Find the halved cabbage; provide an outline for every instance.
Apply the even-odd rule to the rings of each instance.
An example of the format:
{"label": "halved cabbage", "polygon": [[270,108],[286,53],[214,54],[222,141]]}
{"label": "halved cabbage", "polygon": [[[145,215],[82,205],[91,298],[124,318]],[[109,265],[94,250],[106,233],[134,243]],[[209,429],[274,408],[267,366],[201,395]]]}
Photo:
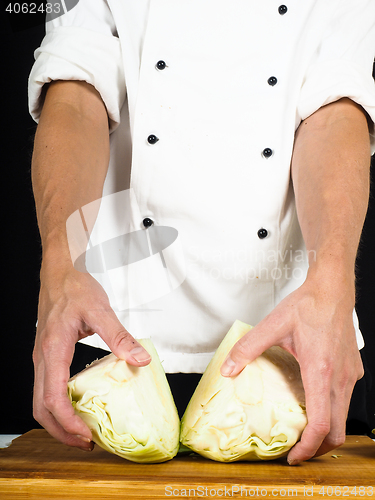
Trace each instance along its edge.
{"label": "halved cabbage", "polygon": [[70,379],[68,383],[68,394],[76,412],[85,422],[92,431],[94,442],[108,451],[135,462],[146,463],[156,463],[172,459],[178,453],[180,423],[177,411],[164,370],[150,339],[137,340],[153,357],[149,365],[142,367],[134,367],[112,354],[94,362],[81,372]]}
{"label": "halved cabbage", "polygon": [[223,377],[220,373],[220,368],[231,348],[252,327],[237,320],[226,335],[208,366],[197,387],[182,418],[180,439],[182,444],[205,457],[222,462],[265,460],[275,459],[286,454],[291,447],[297,442],[307,422],[305,407],[305,397],[298,363],[294,357],[279,347],[270,348],[254,361],[246,366],[242,372],[234,377]]}

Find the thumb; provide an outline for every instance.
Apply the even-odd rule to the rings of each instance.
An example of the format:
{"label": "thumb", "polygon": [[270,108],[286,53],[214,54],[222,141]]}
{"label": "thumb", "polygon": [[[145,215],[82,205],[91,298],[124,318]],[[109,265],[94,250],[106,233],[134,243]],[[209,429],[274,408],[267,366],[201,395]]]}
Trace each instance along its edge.
{"label": "thumb", "polygon": [[112,351],[119,359],[123,359],[128,363],[135,366],[144,366],[150,363],[151,359],[151,355],[147,351],[123,326],[118,319],[113,310],[107,312],[107,314],[101,316],[100,323],[95,330]]}
{"label": "thumb", "polygon": [[247,365],[253,361],[271,346],[273,346],[276,339],[274,333],[267,325],[267,320],[265,319],[245,334],[242,338],[238,340],[229,353],[223,363],[220,371],[223,376],[234,376],[240,373],[245,367]]}

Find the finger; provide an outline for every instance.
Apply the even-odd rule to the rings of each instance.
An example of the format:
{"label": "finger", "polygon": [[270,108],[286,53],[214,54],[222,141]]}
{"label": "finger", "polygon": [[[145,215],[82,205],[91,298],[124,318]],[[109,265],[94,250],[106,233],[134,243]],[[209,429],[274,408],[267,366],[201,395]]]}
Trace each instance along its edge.
{"label": "finger", "polygon": [[79,435],[73,435],[66,432],[56,420],[51,413],[46,410],[42,413],[39,422],[49,433],[50,435],[64,444],[70,446],[77,447],[85,451],[91,451],[94,447],[94,443],[87,438]]}
{"label": "finger", "polygon": [[310,459],[315,455],[330,431],[331,421],[331,378],[326,376],[318,371],[307,375],[302,372],[302,379],[305,390],[306,404],[306,408],[308,423],[303,432],[300,440],[291,450],[288,455],[288,464],[295,465],[302,461]]}
{"label": "finger", "polygon": [[[341,368],[334,370],[329,361],[309,377],[302,372],[302,377],[306,395],[306,406],[309,423],[302,435],[301,441],[294,446],[288,456],[288,462],[294,464],[309,458],[320,456],[342,445],[345,441],[346,421],[351,397],[355,383],[363,375],[363,366],[358,352],[357,359],[352,358],[350,363],[343,363]],[[312,396],[309,395],[311,386]],[[324,437],[319,444],[322,435]]]}
{"label": "finger", "polygon": [[106,315],[102,315],[99,319],[95,318],[91,318],[91,323],[94,323],[94,329],[105,342],[111,350],[118,358],[123,359],[133,366],[144,366],[150,363],[151,357],[147,350],[135,339],[130,334],[123,326],[118,319],[114,312],[111,309]]}
{"label": "finger", "polygon": [[350,401],[354,386],[354,382],[346,380],[336,385],[336,387],[344,386],[344,389],[332,391],[331,402],[331,408],[335,410],[331,412],[331,416],[330,431],[324,440],[314,456],[317,457],[335,449],[344,444],[346,435],[346,422],[349,409]]}
{"label": "finger", "polygon": [[53,435],[64,442],[72,439],[67,435],[80,436],[83,441],[90,442],[93,438],[90,430],[83,420],[76,415],[70,400],[67,394],[67,384],[70,376],[69,369],[73,358],[75,342],[69,332],[59,332],[55,330],[52,335],[45,334],[42,342],[44,371],[43,376],[43,391],[42,398],[44,407],[46,411],[43,414],[44,424],[49,426],[48,430]]}
{"label": "finger", "polygon": [[35,367],[33,403],[33,414],[36,421],[37,421],[54,437],[65,444],[72,446],[78,447],[84,450],[93,450],[93,443],[85,437],[71,435],[64,430],[44,405],[43,397],[44,389],[44,363],[40,362]]}
{"label": "finger", "polygon": [[270,328],[266,317],[262,322],[248,332],[240,339],[236,343],[231,350],[221,366],[221,374],[224,376],[234,376],[241,372],[245,366],[254,360],[270,347],[277,344],[276,343],[277,332],[274,327]]}

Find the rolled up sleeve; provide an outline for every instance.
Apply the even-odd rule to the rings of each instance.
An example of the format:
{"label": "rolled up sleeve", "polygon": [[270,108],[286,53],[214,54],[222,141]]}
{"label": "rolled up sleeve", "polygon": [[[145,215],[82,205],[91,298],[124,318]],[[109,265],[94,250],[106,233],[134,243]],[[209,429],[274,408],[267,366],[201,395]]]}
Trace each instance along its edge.
{"label": "rolled up sleeve", "polygon": [[298,113],[302,120],[309,116],[321,107],[344,97],[349,98],[361,106],[367,112],[373,123],[371,132],[372,151],[375,151],[374,125],[375,121],[375,85],[372,75],[375,52],[375,0],[360,0],[356,2],[345,0],[340,0],[335,14],[318,46],[304,79],[299,98]]}
{"label": "rolled up sleeve", "polygon": [[30,73],[28,87],[29,111],[34,120],[38,122],[43,105],[42,96],[42,88],[44,84],[56,80],[77,80],[84,81],[94,86],[101,96],[106,107],[109,119],[110,132],[116,129],[120,122],[120,111],[125,99],[126,89],[120,42],[115,32],[113,19],[110,18],[110,14],[105,2],[101,0],[90,0],[90,4],[85,0],[80,0],[78,6],[73,11],[47,23],[46,34],[40,46],[35,52],[35,62]]}

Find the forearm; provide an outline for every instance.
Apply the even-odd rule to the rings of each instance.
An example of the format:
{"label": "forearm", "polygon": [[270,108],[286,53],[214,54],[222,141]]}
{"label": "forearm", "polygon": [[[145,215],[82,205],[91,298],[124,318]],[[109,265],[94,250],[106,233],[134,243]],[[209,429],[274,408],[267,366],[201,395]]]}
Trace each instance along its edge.
{"label": "forearm", "polygon": [[34,399],[34,417],[56,438],[67,444],[88,450],[92,449],[92,432],[75,413],[67,394],[67,382],[76,342],[96,332],[116,356],[137,367],[147,365],[151,359],[149,354],[125,329],[112,309],[107,295],[99,283],[88,273],[80,272],[73,268],[67,236],[66,221],[73,212],[101,196],[109,159],[109,142],[108,119],[104,105],[95,89],[84,82],[55,82],[48,90],[36,136],[32,167],[32,178],[43,251],[37,332],[33,357],[35,370]]}
{"label": "forearm", "polygon": [[52,83],[47,92],[36,135],[32,163],[32,181],[37,213],[38,222],[44,254],[53,255],[58,248],[58,259],[68,259],[69,252],[66,234],[66,222],[70,214],[86,204],[101,197],[103,185],[108,166],[109,156],[109,138],[107,114],[103,102],[95,89],[84,82],[63,81]]}
{"label": "forearm", "polygon": [[310,275],[315,281],[329,285],[333,288],[345,284],[354,301],[354,271],[356,254],[368,203],[370,155],[369,136],[367,121],[363,111],[354,103],[348,99],[343,99],[322,108],[301,123],[296,135],[292,164],[292,178],[295,192],[297,212],[302,232],[309,255]]}
{"label": "forearm", "polygon": [[288,456],[289,463],[293,464],[327,452],[341,445],[345,440],[345,425],[351,394],[356,381],[364,374],[354,332],[352,313],[354,302],[354,268],[357,249],[368,201],[370,155],[367,122],[362,110],[349,100],[345,99],[321,109],[302,123],[297,131],[292,162],[292,177],[296,198],[297,213],[310,259],[308,276],[304,284],[282,300],[273,311],[236,343],[221,369],[224,375],[235,376],[250,362],[271,346],[278,345],[294,355],[299,363],[305,392],[308,423],[298,443],[293,447]]}

